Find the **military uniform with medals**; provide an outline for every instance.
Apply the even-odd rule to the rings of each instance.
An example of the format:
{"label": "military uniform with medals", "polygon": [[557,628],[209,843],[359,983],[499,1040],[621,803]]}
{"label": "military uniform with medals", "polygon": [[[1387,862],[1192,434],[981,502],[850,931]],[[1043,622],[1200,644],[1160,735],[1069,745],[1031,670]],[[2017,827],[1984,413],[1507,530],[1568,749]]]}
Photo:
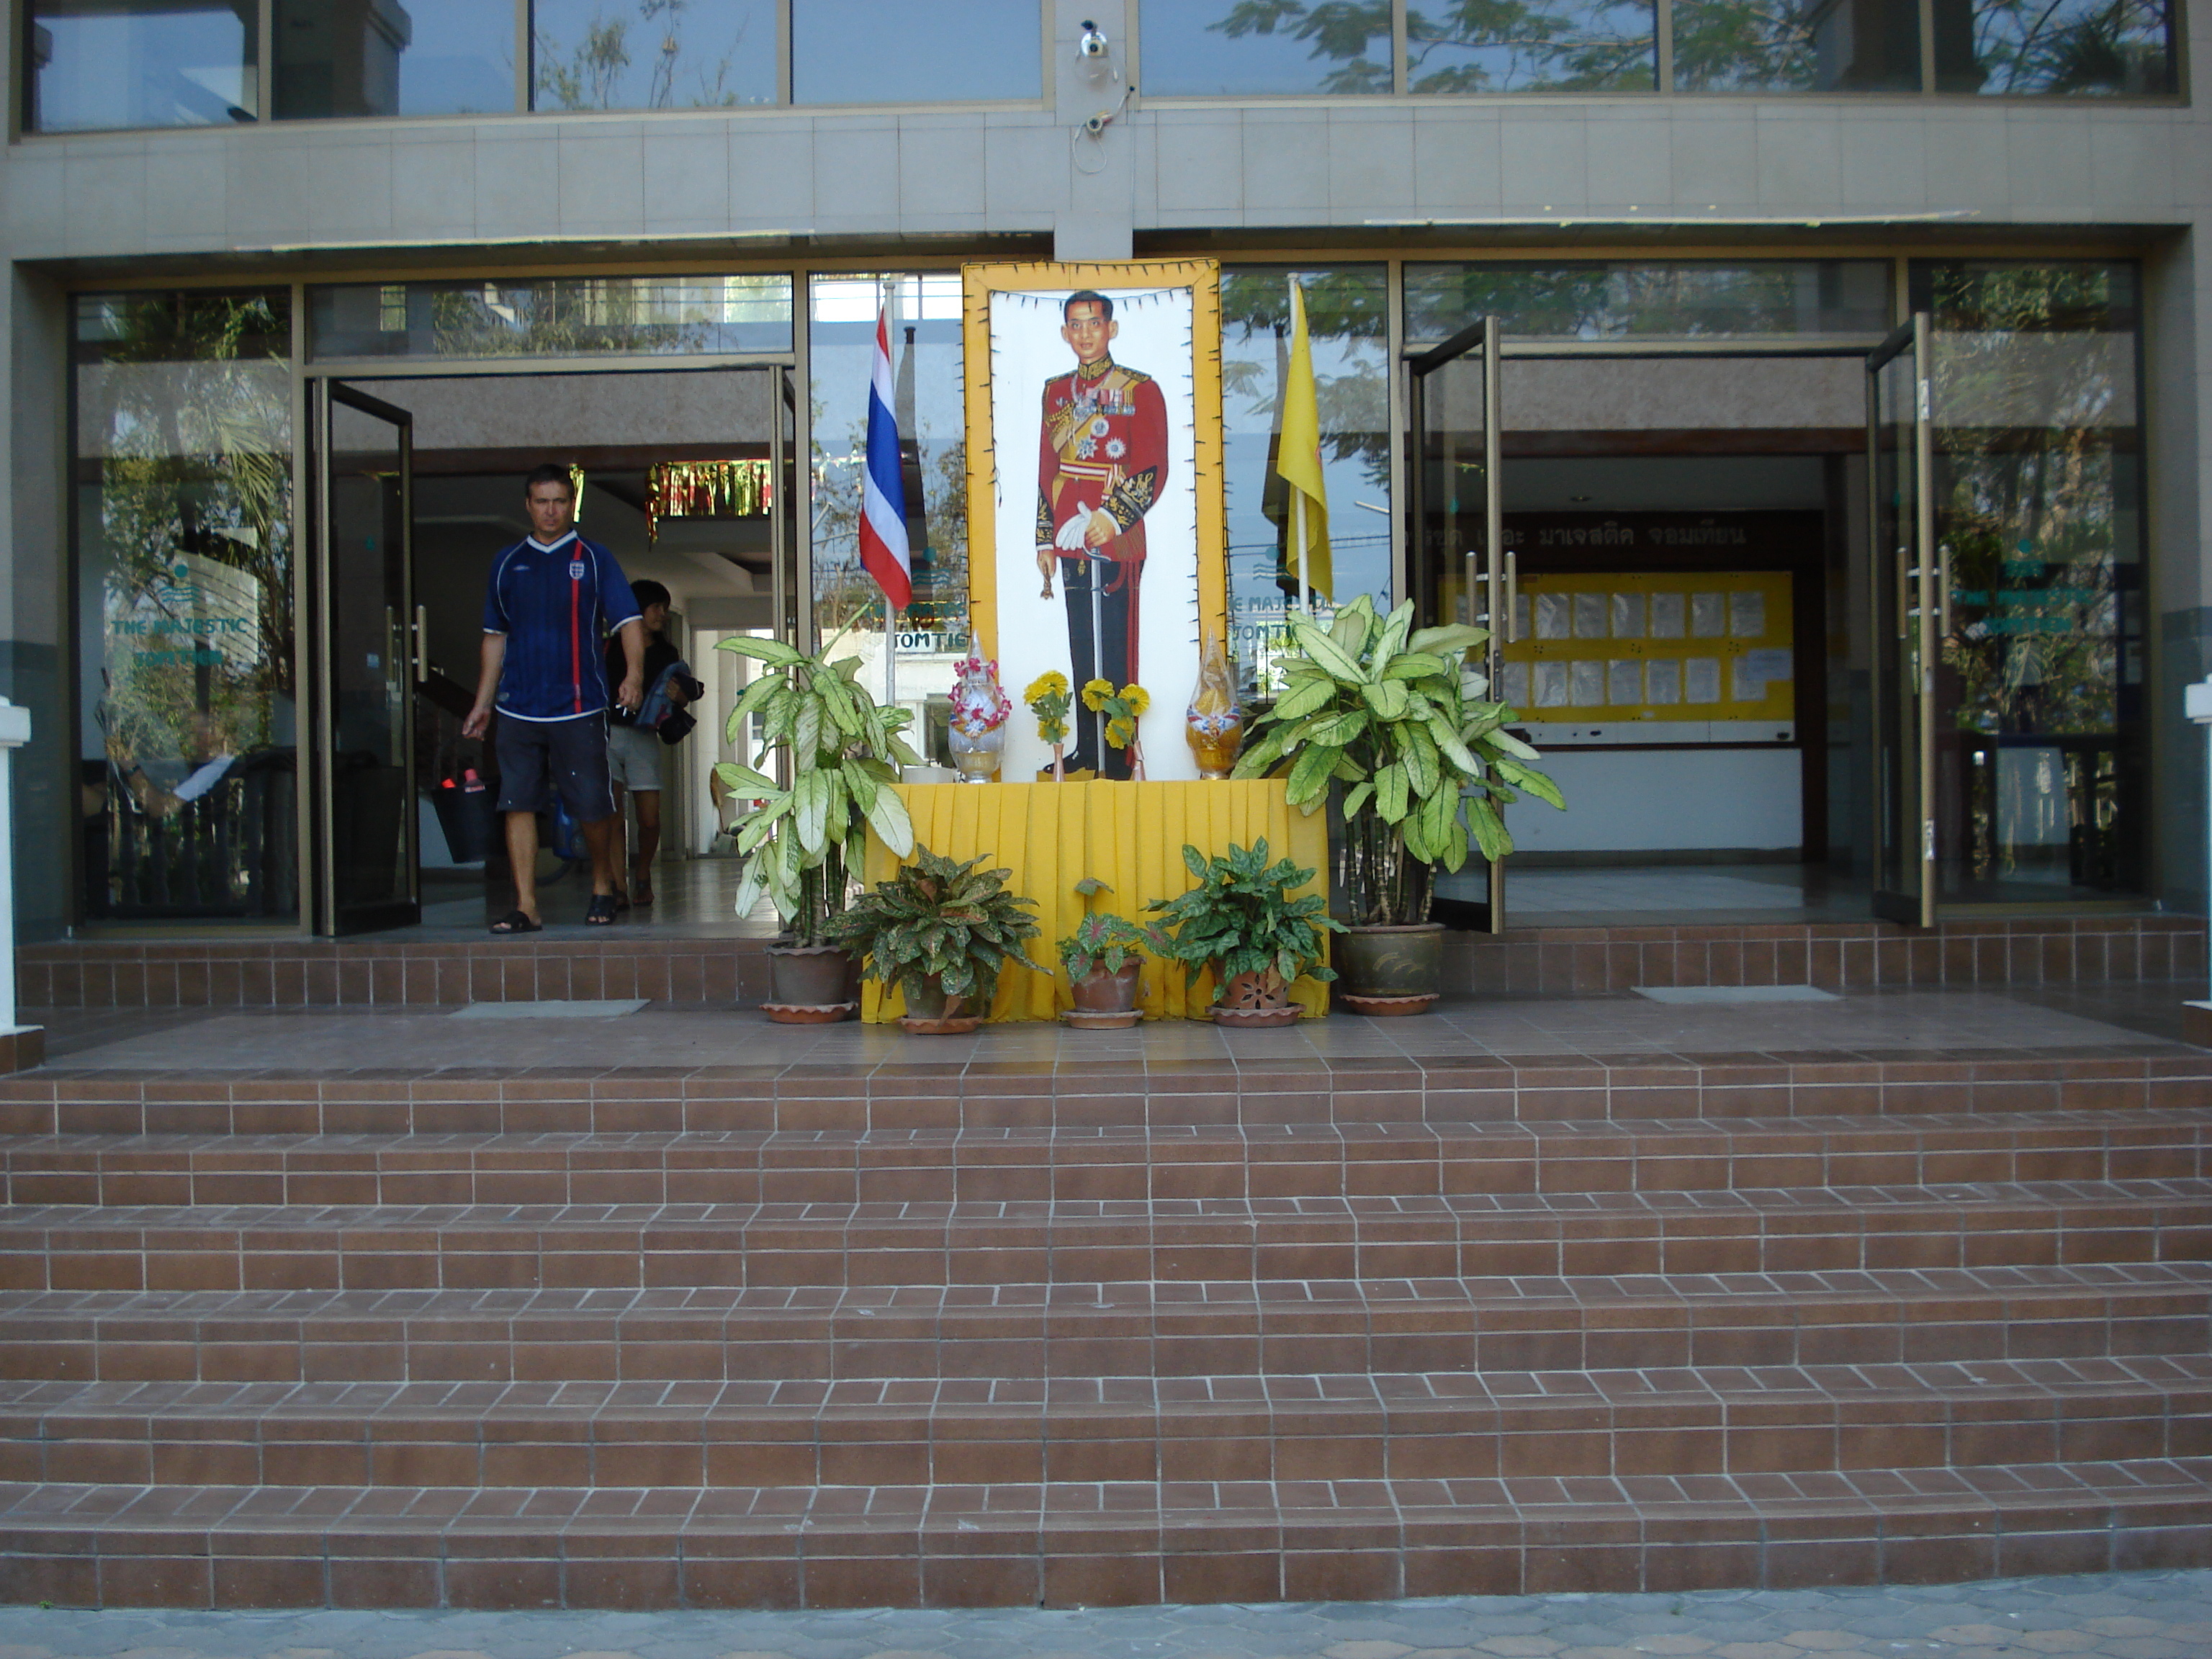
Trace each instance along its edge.
{"label": "military uniform with medals", "polygon": [[[1068,623],[1072,676],[1077,691],[1091,678],[1105,678],[1118,688],[1138,681],[1138,594],[1146,549],[1145,515],[1158,499],[1167,471],[1166,413],[1163,393],[1151,376],[1103,358],[1048,380],[1044,388],[1036,536],[1041,561],[1057,555]],[[1078,701],[1077,750],[1066,763],[1071,770],[1089,767],[1102,775],[1127,776],[1127,751],[1112,750],[1099,738],[1102,722]],[[1059,542],[1063,529],[1102,510],[1115,523],[1115,533],[1096,546],[1073,552]]]}

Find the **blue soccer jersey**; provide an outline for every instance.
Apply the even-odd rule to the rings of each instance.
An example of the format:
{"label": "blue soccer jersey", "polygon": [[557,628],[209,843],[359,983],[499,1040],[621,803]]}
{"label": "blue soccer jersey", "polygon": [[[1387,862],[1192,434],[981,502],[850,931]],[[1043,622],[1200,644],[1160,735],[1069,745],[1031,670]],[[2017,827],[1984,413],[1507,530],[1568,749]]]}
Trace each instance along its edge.
{"label": "blue soccer jersey", "polygon": [[506,635],[507,644],[496,702],[501,714],[531,721],[560,720],[601,712],[611,700],[603,665],[605,635],[642,615],[625,577],[611,552],[570,532],[549,547],[530,538],[505,550],[495,561],[488,586],[483,626],[486,633]]}

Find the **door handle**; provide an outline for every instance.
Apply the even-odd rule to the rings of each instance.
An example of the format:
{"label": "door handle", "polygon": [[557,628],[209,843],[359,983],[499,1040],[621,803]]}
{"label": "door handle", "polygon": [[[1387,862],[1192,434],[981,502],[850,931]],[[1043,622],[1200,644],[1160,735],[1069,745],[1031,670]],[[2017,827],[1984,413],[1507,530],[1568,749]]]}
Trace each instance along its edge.
{"label": "door handle", "polygon": [[1517,553],[1507,550],[1504,555],[1504,639],[1508,645],[1517,641]]}
{"label": "door handle", "polygon": [[427,653],[427,607],[419,604],[415,610],[414,645],[415,678],[417,684],[427,683],[429,672]]}
{"label": "door handle", "polygon": [[1939,554],[1937,565],[1939,633],[1942,638],[1948,639],[1953,633],[1952,594],[1952,550],[1948,541],[1939,543]]}

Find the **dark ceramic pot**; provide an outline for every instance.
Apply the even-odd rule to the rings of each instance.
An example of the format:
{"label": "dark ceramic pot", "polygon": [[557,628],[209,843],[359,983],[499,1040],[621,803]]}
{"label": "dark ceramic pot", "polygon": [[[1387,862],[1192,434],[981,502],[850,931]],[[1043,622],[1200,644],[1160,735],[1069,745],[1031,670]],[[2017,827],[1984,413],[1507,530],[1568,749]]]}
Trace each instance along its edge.
{"label": "dark ceramic pot", "polygon": [[779,1023],[823,1023],[830,1010],[847,1010],[835,1018],[850,1018],[858,1014],[859,960],[844,947],[827,945],[802,946],[777,944],[769,946],[772,994],[764,1009],[769,1020]]}
{"label": "dark ceramic pot", "polygon": [[1440,992],[1443,926],[1439,922],[1352,927],[1333,939],[1331,962],[1339,976],[1334,986],[1334,997],[1353,1011],[1371,1013],[1410,1013],[1424,1012],[1436,1001]]}

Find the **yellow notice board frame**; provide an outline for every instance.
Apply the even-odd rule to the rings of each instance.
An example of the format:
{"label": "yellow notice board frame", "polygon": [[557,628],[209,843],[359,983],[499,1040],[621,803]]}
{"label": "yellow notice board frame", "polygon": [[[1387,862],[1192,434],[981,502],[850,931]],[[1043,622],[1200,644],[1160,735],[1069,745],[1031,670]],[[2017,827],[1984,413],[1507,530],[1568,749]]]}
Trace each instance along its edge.
{"label": "yellow notice board frame", "polygon": [[[990,303],[992,293],[1188,288],[1193,295],[1194,477],[1198,558],[1199,629],[1227,639],[1224,458],[1223,434],[1219,264],[1209,258],[1114,263],[988,262],[963,265],[969,612],[977,654],[1000,659],[997,544],[1000,462],[994,430]],[[1021,521],[1027,524],[1035,489],[1033,455],[1023,454],[1012,461]]]}

